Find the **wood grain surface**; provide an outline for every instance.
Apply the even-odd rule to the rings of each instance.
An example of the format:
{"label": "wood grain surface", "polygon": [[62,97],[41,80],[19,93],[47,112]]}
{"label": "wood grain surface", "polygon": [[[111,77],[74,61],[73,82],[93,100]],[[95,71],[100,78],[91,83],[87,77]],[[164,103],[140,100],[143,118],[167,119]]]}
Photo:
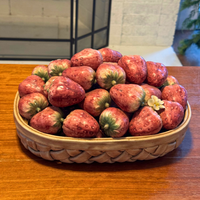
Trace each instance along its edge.
{"label": "wood grain surface", "polygon": [[178,148],[163,157],[148,161],[137,161],[133,163],[127,163],[101,164],[97,163],[87,164],[62,164],[55,162],[47,161],[35,156],[30,152],[24,148],[17,137],[15,124],[13,118],[13,101],[20,82],[30,75],[35,65],[23,65],[1,64],[0,69],[0,133],[0,199],[3,200],[28,199],[41,200],[45,199],[50,200],[74,199],[83,200],[107,200],[129,199],[132,200],[153,200],[157,199],[162,200],[200,200],[200,67],[168,67],[169,74],[174,76],[178,79],[179,83],[187,89],[188,93],[188,99],[192,109],[192,118],[184,140]]}

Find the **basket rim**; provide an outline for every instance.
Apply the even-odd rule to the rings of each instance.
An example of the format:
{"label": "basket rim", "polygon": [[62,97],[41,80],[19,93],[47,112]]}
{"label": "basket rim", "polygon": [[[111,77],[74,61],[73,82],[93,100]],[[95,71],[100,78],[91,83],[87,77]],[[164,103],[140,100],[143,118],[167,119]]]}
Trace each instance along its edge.
{"label": "basket rim", "polygon": [[18,107],[18,103],[20,98],[19,96],[19,92],[17,92],[15,96],[14,103],[13,114],[15,119],[20,126],[28,132],[29,132],[37,137],[44,138],[42,139],[47,140],[61,142],[75,142],[80,144],[86,142],[90,144],[100,144],[105,142],[108,143],[130,142],[130,141],[134,142],[147,141],[152,141],[156,139],[160,139],[162,138],[169,137],[177,133],[181,130],[187,127],[191,119],[191,108],[189,102],[187,102],[187,106],[185,112],[184,120],[183,121],[179,126],[172,130],[167,131],[152,135],[142,136],[129,136],[117,138],[110,138],[112,137],[104,138],[80,138],[66,137],[48,134],[38,131],[27,124],[25,122],[19,113]]}

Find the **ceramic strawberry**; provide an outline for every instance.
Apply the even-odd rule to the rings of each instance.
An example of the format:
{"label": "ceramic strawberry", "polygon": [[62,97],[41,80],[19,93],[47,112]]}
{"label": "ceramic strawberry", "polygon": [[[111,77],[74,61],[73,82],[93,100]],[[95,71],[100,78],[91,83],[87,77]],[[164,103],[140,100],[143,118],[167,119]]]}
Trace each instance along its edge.
{"label": "ceramic strawberry", "polygon": [[82,108],[90,114],[95,117],[100,115],[103,110],[109,107],[111,102],[111,98],[109,92],[107,90],[103,89],[96,89],[91,91],[87,93],[86,92],[86,96],[83,102],[82,103]]}
{"label": "ceramic strawberry", "polygon": [[110,89],[110,94],[112,99],[117,105],[120,109],[126,112],[133,112],[137,110],[140,106],[144,104],[145,93],[144,89],[140,86],[136,84],[117,84]]}
{"label": "ceramic strawberry", "polygon": [[61,129],[63,120],[64,120],[62,117],[62,113],[60,109],[56,107],[52,106],[46,108],[32,117],[30,121],[30,126],[39,131],[50,134],[54,134],[58,133]]}
{"label": "ceramic strawberry", "polygon": [[148,61],[146,62],[147,66],[147,75],[146,82],[150,85],[157,87],[158,87],[162,86],[166,79],[167,79],[168,73],[167,69],[164,64],[150,61]]}
{"label": "ceramic strawberry", "polygon": [[54,80],[58,77],[60,76],[53,76],[50,78],[49,79],[45,84],[44,87],[44,92],[48,98],[48,95],[49,89]]}
{"label": "ceramic strawberry", "polygon": [[48,99],[51,104],[58,107],[65,107],[74,105],[80,103],[85,97],[85,90],[77,83],[68,78],[63,76],[59,76],[53,81],[49,89],[48,95]]}
{"label": "ceramic strawberry", "polygon": [[167,79],[165,81],[162,86],[166,86],[170,85],[179,84],[178,80],[173,76],[169,75],[168,75]]}
{"label": "ceramic strawberry", "polygon": [[32,72],[32,75],[36,75],[40,77],[45,82],[47,82],[49,78],[48,72],[48,68],[45,66],[43,65],[39,65],[35,67]]}
{"label": "ceramic strawberry", "polygon": [[129,125],[129,119],[125,113],[119,109],[118,108],[110,107],[109,107],[102,112],[99,118],[99,123],[102,130],[107,136],[115,138],[118,137],[122,137],[127,132]]}
{"label": "ceramic strawberry", "polygon": [[129,133],[134,136],[138,136],[151,135],[158,133],[161,130],[162,126],[162,120],[160,116],[158,114],[152,107],[148,106],[144,106],[134,113],[132,118],[129,124]]}
{"label": "ceramic strawberry", "polygon": [[127,81],[131,83],[139,84],[143,83],[146,78],[147,74],[147,70],[146,61],[141,56],[137,55],[133,55],[129,56],[124,56],[118,61],[118,65],[123,68],[126,73]]}
{"label": "ceramic strawberry", "polygon": [[48,67],[48,71],[49,77],[56,76],[61,76],[63,71],[68,68],[71,67],[71,61],[67,59],[56,59],[58,60],[54,60],[49,63]]}
{"label": "ceramic strawberry", "polygon": [[184,110],[182,106],[179,103],[165,100],[163,100],[165,108],[166,109],[162,109],[158,112],[162,120],[163,124],[163,128],[170,130],[175,128],[180,124],[184,117]]}
{"label": "ceramic strawberry", "polygon": [[85,66],[81,66],[79,67],[73,67],[65,69],[62,74],[63,76],[67,77],[81,85],[85,90],[87,90],[91,89],[94,83],[96,83],[95,72],[91,67]]}
{"label": "ceramic strawberry", "polygon": [[45,83],[39,76],[35,75],[31,75],[29,76],[19,84],[18,90],[20,97],[22,97],[28,94],[33,93],[40,93],[46,96],[46,93],[44,91],[44,87]]}
{"label": "ceramic strawberry", "polygon": [[21,98],[20,99],[18,105],[19,112],[21,115],[22,116],[27,119],[31,119],[34,115],[41,111],[49,105],[48,101],[46,97],[40,93],[31,93],[26,95]]}
{"label": "ceramic strawberry", "polygon": [[117,63],[122,56],[123,55],[119,52],[115,50],[113,50],[109,48],[103,48],[99,50],[103,58],[103,62],[115,62]]}
{"label": "ceramic strawberry", "polygon": [[102,63],[98,68],[96,72],[96,78],[97,82],[100,86],[101,87],[105,89],[109,89],[113,86],[117,84],[124,84],[126,79],[126,74],[124,70],[118,65],[109,63]]}
{"label": "ceramic strawberry", "polygon": [[185,111],[187,103],[187,90],[182,86],[178,84],[173,84],[175,85],[169,85],[164,87],[162,91],[162,99],[165,100],[176,102],[180,103],[183,107]]}
{"label": "ceramic strawberry", "polygon": [[85,111],[80,109],[75,109],[77,110],[72,111],[65,119],[62,126],[64,134],[69,137],[83,138],[87,138],[96,137],[99,133],[99,125],[95,118]]}
{"label": "ceramic strawberry", "polygon": [[73,55],[71,59],[72,65],[73,67],[80,66],[88,66],[92,68],[92,69],[96,71],[96,69],[97,69],[99,65],[103,63],[103,58],[100,52],[97,50],[91,48],[87,48]]}
{"label": "ceramic strawberry", "polygon": [[150,99],[152,95],[157,96],[160,100],[161,98],[161,91],[157,88],[153,86],[147,84],[143,84],[140,86],[144,89],[145,93],[144,105],[148,105],[147,103],[149,99]]}

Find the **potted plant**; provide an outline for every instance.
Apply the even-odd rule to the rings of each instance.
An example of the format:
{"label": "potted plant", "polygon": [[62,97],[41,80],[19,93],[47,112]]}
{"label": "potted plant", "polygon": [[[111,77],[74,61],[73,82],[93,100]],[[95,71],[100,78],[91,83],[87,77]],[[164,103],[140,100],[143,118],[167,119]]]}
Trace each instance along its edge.
{"label": "potted plant", "polygon": [[[188,29],[192,29],[190,28],[195,27],[196,31],[195,30],[191,37],[183,40],[181,40],[179,45],[178,50],[180,54],[184,55],[187,49],[193,44],[197,45],[198,48],[200,48],[200,30],[196,30],[199,29],[200,29],[200,11],[199,13],[200,5],[200,0],[184,0],[182,4],[181,5],[180,11],[181,11],[187,8],[192,8],[190,12],[190,14],[183,22],[182,27]],[[196,14],[197,16],[197,18],[195,20],[194,17]],[[198,11],[198,15],[197,13]]]}

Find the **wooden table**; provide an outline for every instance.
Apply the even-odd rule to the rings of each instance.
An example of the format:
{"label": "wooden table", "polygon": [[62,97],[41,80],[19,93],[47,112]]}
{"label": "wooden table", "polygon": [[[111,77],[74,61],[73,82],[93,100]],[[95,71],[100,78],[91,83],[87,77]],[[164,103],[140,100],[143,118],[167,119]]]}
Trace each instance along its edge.
{"label": "wooden table", "polygon": [[200,200],[200,67],[168,67],[169,74],[175,76],[179,81],[188,91],[188,99],[192,109],[192,118],[184,140],[180,146],[175,150],[163,157],[148,161],[137,161],[133,163],[127,163],[101,164],[97,163],[87,164],[59,164],[55,162],[47,161],[35,156],[23,147],[16,134],[16,130],[13,118],[13,101],[20,82],[30,75],[35,65],[16,65],[0,64],[0,80],[1,84],[0,97],[0,128],[1,132],[0,137],[0,200],[28,199],[41,200],[46,199],[50,200],[67,199],[73,199],[84,200],[93,199],[103,200],[107,199],[112,200],[124,199],[137,200],[147,200],[151,199],[170,200]]}

